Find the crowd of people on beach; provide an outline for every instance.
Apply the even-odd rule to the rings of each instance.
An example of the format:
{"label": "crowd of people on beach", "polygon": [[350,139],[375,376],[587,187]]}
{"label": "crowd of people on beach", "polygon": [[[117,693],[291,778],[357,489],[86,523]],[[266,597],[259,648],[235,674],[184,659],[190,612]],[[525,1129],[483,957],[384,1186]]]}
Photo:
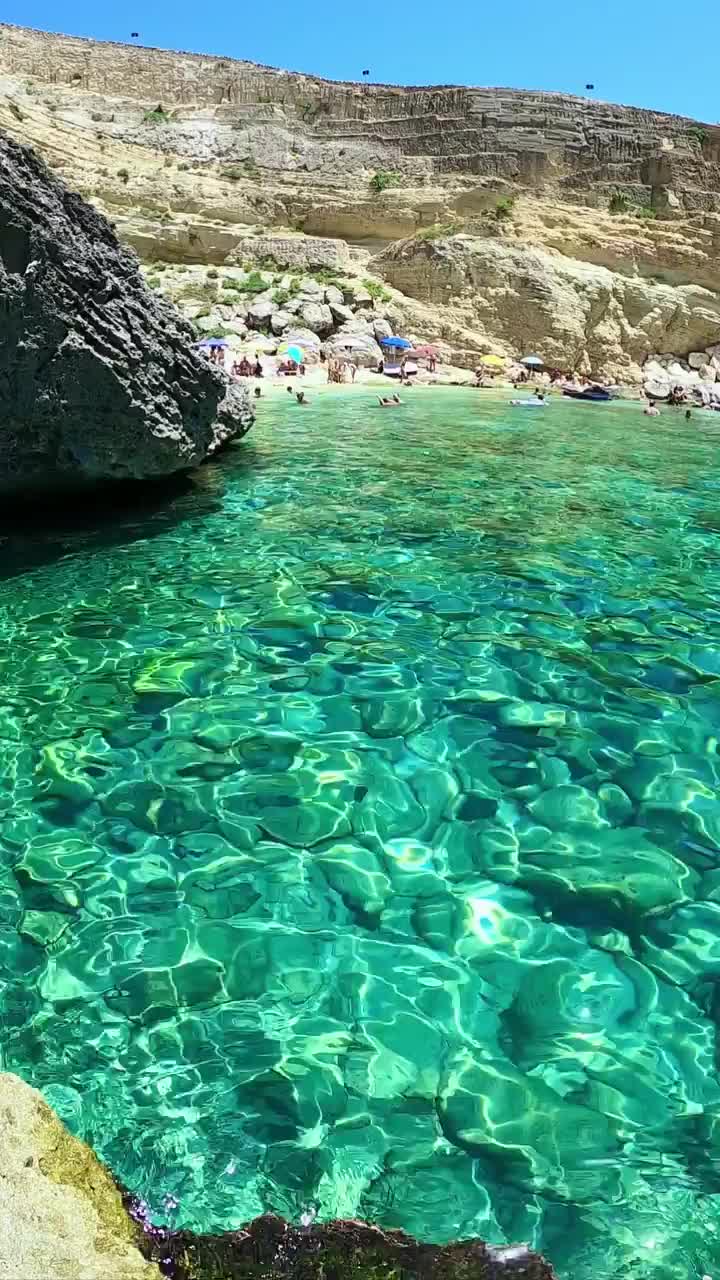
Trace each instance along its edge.
{"label": "crowd of people on beach", "polygon": [[[575,371],[564,371],[558,368],[537,369],[511,363],[501,366],[496,357],[491,368],[481,362],[476,369],[474,383],[457,380],[448,385],[474,386],[478,389],[490,389],[502,382],[510,382],[513,388],[524,389],[530,394],[522,403],[546,404],[549,392],[610,392],[613,396],[619,392],[604,380],[580,377]],[[202,349],[211,362],[220,366],[236,379],[263,379],[266,375],[300,379],[306,375],[306,364],[287,354],[275,358],[271,367],[267,368],[268,357],[256,350],[253,356],[243,353],[230,361],[228,343],[203,344]],[[662,403],[671,407],[685,407],[685,421],[692,418],[691,406],[720,409],[720,404],[702,402],[696,389],[678,384],[670,387],[669,393],[663,398],[642,392],[641,401],[643,415],[650,417],[660,417]],[[328,357],[320,347],[319,362],[326,370],[328,383],[354,384],[360,369],[358,358],[350,351]],[[404,356],[390,364],[382,358],[371,372],[392,378],[401,386],[410,387],[418,365]],[[402,402],[397,394],[378,396],[378,407],[394,407]],[[288,385],[287,389],[299,406],[310,404],[307,394]],[[429,355],[424,362],[428,372],[436,372],[438,356],[428,347]],[[262,396],[261,386],[257,385],[252,389],[256,400]],[[599,394],[590,397],[581,394],[578,398],[601,398]]]}

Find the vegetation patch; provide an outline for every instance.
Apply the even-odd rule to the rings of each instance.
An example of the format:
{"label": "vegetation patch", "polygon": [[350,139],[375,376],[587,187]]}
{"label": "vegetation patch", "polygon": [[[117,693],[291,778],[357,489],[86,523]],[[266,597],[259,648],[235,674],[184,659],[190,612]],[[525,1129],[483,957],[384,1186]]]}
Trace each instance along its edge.
{"label": "vegetation patch", "polygon": [[234,330],[221,325],[217,325],[209,330],[204,331],[206,337],[215,338],[226,338],[234,335]]}
{"label": "vegetation patch", "polygon": [[653,220],[657,218],[657,211],[649,205],[643,204],[620,192],[615,192],[610,198],[608,206],[609,212],[613,215],[624,215],[637,217],[642,219]]}
{"label": "vegetation patch", "polygon": [[687,135],[697,141],[701,147],[708,141],[709,135],[708,130],[698,125],[692,125],[687,130]]}
{"label": "vegetation patch", "polygon": [[117,177],[125,184],[127,184],[130,176],[128,170],[123,168],[117,171]]}
{"label": "vegetation patch", "polygon": [[155,108],[147,110],[143,116],[143,123],[153,125],[166,124],[170,122],[171,117],[164,109],[162,104],[158,104]]}
{"label": "vegetation patch", "polygon": [[392,295],[385,289],[383,285],[376,281],[367,279],[362,282],[365,289],[375,301],[389,301]]}
{"label": "vegetation patch", "polygon": [[307,274],[318,283],[324,286],[334,286],[342,289],[344,278],[338,271],[333,268],[327,267],[321,267],[308,272]]}
{"label": "vegetation patch", "polygon": [[415,234],[415,238],[420,240],[429,241],[450,237],[460,233],[462,230],[462,225],[456,221],[451,223],[437,223],[422,229]]}
{"label": "vegetation patch", "polygon": [[374,173],[369,181],[370,189],[378,193],[390,188],[399,186],[402,181],[402,177],[399,172],[381,170]]}
{"label": "vegetation patch", "polygon": [[499,222],[504,222],[512,218],[516,198],[512,195],[498,197],[493,213],[495,220]]}

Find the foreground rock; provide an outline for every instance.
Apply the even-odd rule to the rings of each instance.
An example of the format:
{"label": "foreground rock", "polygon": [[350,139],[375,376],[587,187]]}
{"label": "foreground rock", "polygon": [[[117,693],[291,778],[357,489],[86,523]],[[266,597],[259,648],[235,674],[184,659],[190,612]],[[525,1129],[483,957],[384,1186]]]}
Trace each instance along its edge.
{"label": "foreground rock", "polygon": [[232,386],[194,350],[192,329],[167,305],[146,289],[134,257],[120,246],[108,222],[78,196],[65,189],[32,151],[0,136],[0,307],[3,319],[3,341],[0,347],[0,493],[71,488],[100,481],[163,476],[199,463],[231,438],[246,433],[253,417],[244,390]]}
{"label": "foreground rock", "polygon": [[71,1136],[38,1093],[14,1076],[0,1073],[0,1276],[19,1280],[36,1280],[42,1277],[63,1280],[161,1280],[158,1268],[143,1258],[135,1244],[136,1230],[123,1205],[121,1196],[109,1174],[86,1145]]}
{"label": "foreground rock", "polygon": [[468,1280],[555,1280],[551,1266],[523,1245],[494,1249],[474,1239],[444,1246],[420,1243],[398,1231],[385,1232],[361,1222],[339,1222],[297,1228],[275,1217],[262,1217],[240,1230],[210,1237],[169,1231],[149,1225],[143,1206],[128,1196],[123,1197],[105,1168],[85,1144],[72,1137],[39,1094],[14,1075],[0,1073],[0,1277],[13,1280],[160,1280],[161,1273],[175,1280],[240,1280],[251,1275],[276,1280],[379,1280],[401,1274],[409,1280],[446,1280],[453,1275]]}

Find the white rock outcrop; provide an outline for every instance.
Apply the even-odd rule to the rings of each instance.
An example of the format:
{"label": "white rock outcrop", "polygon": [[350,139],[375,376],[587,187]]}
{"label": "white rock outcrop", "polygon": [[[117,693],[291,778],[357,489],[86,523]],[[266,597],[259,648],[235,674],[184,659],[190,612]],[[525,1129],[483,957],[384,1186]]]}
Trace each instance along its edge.
{"label": "white rock outcrop", "polygon": [[160,1280],[159,1268],[143,1259],[135,1243],[136,1231],[123,1206],[121,1196],[107,1171],[87,1145],[72,1136],[37,1091],[12,1074],[0,1074],[0,1276],[10,1280],[117,1280]]}

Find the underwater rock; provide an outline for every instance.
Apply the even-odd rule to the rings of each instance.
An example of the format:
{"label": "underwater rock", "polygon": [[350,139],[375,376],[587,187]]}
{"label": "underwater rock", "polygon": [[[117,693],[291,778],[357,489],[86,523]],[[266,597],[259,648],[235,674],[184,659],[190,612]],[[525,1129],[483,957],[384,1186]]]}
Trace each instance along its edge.
{"label": "underwater rock", "polygon": [[[278,1217],[268,1215],[256,1219],[243,1229],[214,1236],[162,1230],[146,1224],[141,1247],[148,1257],[162,1261],[164,1274],[174,1280],[238,1280],[250,1276],[274,1280],[391,1280],[395,1276],[408,1280],[554,1280],[554,1273],[547,1261],[524,1245],[491,1247],[478,1240],[465,1240],[442,1246],[420,1243],[401,1231],[384,1231],[362,1222],[352,1220],[294,1227]],[[130,1204],[131,1211],[141,1219],[141,1206]]]}
{"label": "underwater rock", "polygon": [[107,1170],[85,1144],[71,1135],[38,1092],[14,1075],[0,1073],[0,1275],[26,1278],[45,1276],[63,1280],[161,1280],[157,1266],[143,1258],[136,1245],[137,1230],[124,1208],[121,1195]]}
{"label": "underwater rock", "polygon": [[232,384],[193,347],[193,331],[177,312],[145,286],[134,255],[121,247],[108,221],[55,178],[34,152],[0,135],[0,306],[3,316],[3,341],[0,351],[0,493],[12,495],[29,491],[60,491],[113,480],[161,477],[196,465],[233,437],[244,436],[254,420],[246,389]]}

